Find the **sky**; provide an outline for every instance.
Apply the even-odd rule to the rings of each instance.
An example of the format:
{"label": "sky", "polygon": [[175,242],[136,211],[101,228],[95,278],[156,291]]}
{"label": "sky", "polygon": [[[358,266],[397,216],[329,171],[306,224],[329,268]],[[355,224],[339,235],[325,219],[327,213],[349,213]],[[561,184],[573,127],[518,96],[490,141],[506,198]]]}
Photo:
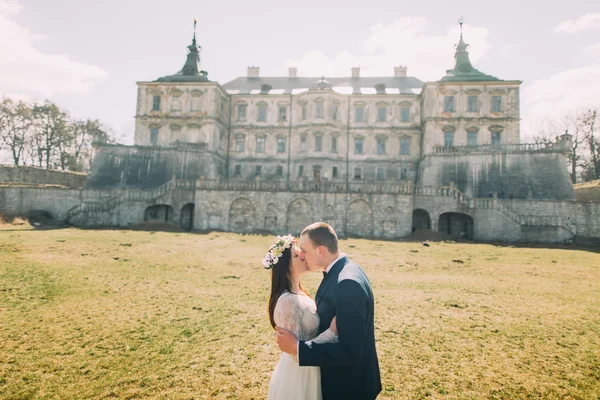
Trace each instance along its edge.
{"label": "sky", "polygon": [[351,67],[361,67],[361,76],[393,76],[393,67],[406,65],[408,75],[426,81],[439,80],[454,64],[454,46],[460,37],[459,18],[464,18],[464,39],[468,44],[472,62],[477,69],[502,79],[521,81],[521,131],[524,142],[536,132],[530,131],[535,122],[550,117],[558,118],[582,107],[600,107],[600,3],[584,0],[551,3],[539,0],[494,2],[478,1],[422,1],[372,0],[367,3],[336,0],[270,1],[225,0],[209,2],[194,0],[0,0],[0,94],[23,100],[53,100],[75,117],[98,119],[113,130],[122,142],[132,144],[138,81],[149,81],[178,72],[184,64],[193,31],[193,19],[197,18],[197,41],[202,47],[200,68],[209,72],[209,79],[223,84],[247,73],[247,66],[260,66],[260,76],[287,76],[289,66],[298,67],[298,76],[350,76]]}

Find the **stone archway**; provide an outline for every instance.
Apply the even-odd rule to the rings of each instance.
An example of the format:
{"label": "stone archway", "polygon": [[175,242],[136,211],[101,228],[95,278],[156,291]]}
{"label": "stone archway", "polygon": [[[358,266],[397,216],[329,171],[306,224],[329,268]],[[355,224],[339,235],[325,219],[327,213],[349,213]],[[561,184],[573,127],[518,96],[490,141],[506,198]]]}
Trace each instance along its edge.
{"label": "stone archway", "polygon": [[256,212],[254,204],[248,198],[238,198],[231,204],[229,212],[229,232],[246,233],[254,231],[255,227]]}
{"label": "stone archway", "polygon": [[294,235],[299,234],[305,227],[314,222],[314,213],[312,204],[307,200],[303,198],[297,198],[290,203],[287,210],[286,223],[287,233]]}
{"label": "stone archway", "polygon": [[180,222],[180,227],[185,230],[189,231],[193,229],[194,216],[195,206],[193,203],[188,203],[182,207],[181,211]]}
{"label": "stone archway", "polygon": [[373,211],[370,205],[366,200],[358,199],[351,202],[346,209],[346,227],[345,232],[346,236],[359,237],[372,237],[374,229],[373,218]]}
{"label": "stone archway", "polygon": [[147,207],[144,214],[144,222],[152,222],[156,223],[159,222],[171,224],[173,223],[174,210],[172,206],[164,204],[158,204]]}
{"label": "stone archway", "polygon": [[451,236],[463,238],[469,240],[473,240],[474,222],[472,217],[466,214],[451,212],[440,214],[438,225],[438,231],[449,234]]}
{"label": "stone archway", "polygon": [[431,229],[431,219],[429,214],[426,210],[422,209],[414,209],[412,216],[412,230],[413,232],[420,229]]}

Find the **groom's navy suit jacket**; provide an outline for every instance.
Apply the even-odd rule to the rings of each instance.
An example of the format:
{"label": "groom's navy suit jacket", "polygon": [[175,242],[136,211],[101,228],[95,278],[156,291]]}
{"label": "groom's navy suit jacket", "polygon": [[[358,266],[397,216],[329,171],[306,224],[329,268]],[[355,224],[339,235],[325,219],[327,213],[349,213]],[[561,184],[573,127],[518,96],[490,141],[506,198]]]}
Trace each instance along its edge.
{"label": "groom's navy suit jacket", "polygon": [[338,343],[313,344],[309,347],[305,342],[301,341],[298,348],[299,365],[304,366],[320,366],[323,400],[348,399],[366,400],[375,399],[381,390],[381,384],[379,366],[375,345],[374,328],[374,300],[369,280],[361,268],[345,256],[334,264],[321,283],[316,295],[317,311],[320,318],[319,333],[326,331],[335,315],[339,339]]}

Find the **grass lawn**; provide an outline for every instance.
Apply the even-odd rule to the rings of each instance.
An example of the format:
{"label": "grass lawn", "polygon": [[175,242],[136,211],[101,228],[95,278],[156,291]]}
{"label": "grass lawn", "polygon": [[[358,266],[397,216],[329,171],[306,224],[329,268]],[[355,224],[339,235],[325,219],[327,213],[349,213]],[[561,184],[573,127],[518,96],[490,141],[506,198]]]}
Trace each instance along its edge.
{"label": "grass lawn", "polygon": [[[0,229],[0,399],[56,398],[263,399],[267,393],[270,375],[280,355],[265,311],[271,273],[262,268],[261,260],[274,237],[220,233],[200,234],[165,232],[60,229],[36,230],[4,224]],[[434,242],[428,248],[417,242],[391,242],[350,239],[341,241],[342,250],[362,265],[370,278],[376,299],[376,334],[383,384],[381,399],[434,398],[459,399],[598,399],[600,395],[600,253],[580,248],[531,248],[444,242]],[[321,274],[308,274],[304,282],[311,293],[315,294]]]}

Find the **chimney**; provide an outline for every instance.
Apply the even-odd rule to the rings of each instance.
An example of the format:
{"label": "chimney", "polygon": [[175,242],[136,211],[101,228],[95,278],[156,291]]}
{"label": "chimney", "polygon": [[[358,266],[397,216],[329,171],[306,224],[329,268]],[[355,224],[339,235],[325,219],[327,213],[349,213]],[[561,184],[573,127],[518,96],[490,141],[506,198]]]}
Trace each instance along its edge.
{"label": "chimney", "polygon": [[352,78],[359,78],[360,76],[360,67],[354,67],[351,69],[352,73]]}
{"label": "chimney", "polygon": [[398,66],[394,68],[394,77],[398,78],[399,77],[406,77],[407,69],[407,67],[403,66]]}
{"label": "chimney", "polygon": [[290,67],[289,70],[289,78],[297,78],[297,68],[295,67]]}
{"label": "chimney", "polygon": [[258,78],[259,76],[259,67],[253,66],[252,67],[248,67],[248,78]]}

